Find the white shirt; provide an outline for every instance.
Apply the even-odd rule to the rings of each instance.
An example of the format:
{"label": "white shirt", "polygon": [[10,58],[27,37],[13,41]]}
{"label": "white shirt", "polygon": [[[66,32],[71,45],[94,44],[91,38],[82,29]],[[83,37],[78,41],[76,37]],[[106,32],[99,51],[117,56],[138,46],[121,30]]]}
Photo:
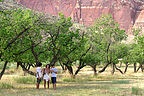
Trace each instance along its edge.
{"label": "white shirt", "polygon": [[51,73],[51,77],[56,77],[56,73],[54,73],[58,71],[57,70],[56,68],[51,68],[51,70],[55,71]]}
{"label": "white shirt", "polygon": [[[37,71],[38,75],[37,73],[36,76],[38,78],[40,77],[41,79],[41,67],[37,67],[36,73]],[[39,77],[38,76],[39,73]]]}

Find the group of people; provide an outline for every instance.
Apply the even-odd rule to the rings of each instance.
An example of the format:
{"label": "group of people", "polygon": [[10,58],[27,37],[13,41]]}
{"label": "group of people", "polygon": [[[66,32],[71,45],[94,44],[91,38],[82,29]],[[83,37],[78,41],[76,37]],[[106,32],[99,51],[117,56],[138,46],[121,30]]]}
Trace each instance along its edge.
{"label": "group of people", "polygon": [[50,76],[49,76],[51,72],[51,79],[53,86],[53,87],[56,91],[56,80],[57,72],[57,68],[55,68],[55,65],[52,65],[50,69],[50,65],[48,63],[45,68],[41,69],[42,63],[39,62],[37,66],[36,75],[37,79],[37,83],[36,88],[39,89],[39,85],[42,79],[42,75],[43,76],[44,84],[44,88],[46,88],[46,82],[47,84],[47,88],[49,88],[50,78]]}

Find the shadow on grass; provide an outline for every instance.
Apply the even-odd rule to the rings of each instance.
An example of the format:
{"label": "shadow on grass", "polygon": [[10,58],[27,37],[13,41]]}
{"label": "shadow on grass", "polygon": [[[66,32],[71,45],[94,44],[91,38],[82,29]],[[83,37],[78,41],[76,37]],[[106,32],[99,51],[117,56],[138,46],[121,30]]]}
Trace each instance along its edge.
{"label": "shadow on grass", "polygon": [[129,80],[97,80],[95,81],[85,81],[79,82],[81,81],[77,82],[78,81],[72,82],[59,82],[59,84],[131,84]]}
{"label": "shadow on grass", "polygon": [[94,89],[109,89],[110,86],[105,86],[107,85],[102,86],[101,84],[101,86],[97,85],[82,85],[76,84],[78,85],[70,86],[72,85],[63,86],[59,86],[58,89],[63,89],[68,90],[66,89],[78,90],[78,89],[82,90],[89,89],[87,90]]}

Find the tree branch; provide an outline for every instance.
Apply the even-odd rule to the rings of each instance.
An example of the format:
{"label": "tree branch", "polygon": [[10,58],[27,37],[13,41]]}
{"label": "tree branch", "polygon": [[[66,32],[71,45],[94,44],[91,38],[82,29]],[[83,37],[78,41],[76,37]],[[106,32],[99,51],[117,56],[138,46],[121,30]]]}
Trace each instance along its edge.
{"label": "tree branch", "polygon": [[13,43],[25,32],[32,27],[30,25],[29,27],[25,29],[17,35],[14,39],[9,42],[6,48],[3,49],[5,50],[9,47],[10,47],[12,43]]}
{"label": "tree branch", "polygon": [[0,74],[0,81],[5,71],[8,61],[5,61],[5,63],[3,69]]}
{"label": "tree branch", "polygon": [[122,69],[117,68],[116,63],[115,66],[116,70],[121,71],[119,72],[123,74],[124,73],[120,70]]}
{"label": "tree branch", "polygon": [[30,71],[28,70],[30,69],[26,69],[24,65],[20,62],[16,62],[22,67],[23,71],[25,71],[31,75],[36,76],[36,74],[34,72]]}

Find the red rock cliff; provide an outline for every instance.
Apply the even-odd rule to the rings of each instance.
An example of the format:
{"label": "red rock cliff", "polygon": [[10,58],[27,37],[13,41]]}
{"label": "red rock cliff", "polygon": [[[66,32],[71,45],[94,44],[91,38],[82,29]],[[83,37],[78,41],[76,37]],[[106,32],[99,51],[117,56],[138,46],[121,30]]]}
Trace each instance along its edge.
{"label": "red rock cliff", "polygon": [[125,29],[128,33],[134,25],[135,26],[144,26],[144,10],[143,8],[144,0],[15,0],[18,2],[22,4],[28,8],[36,10],[42,12],[54,15],[58,15],[59,12],[63,12],[63,13],[66,17],[71,16],[74,21],[84,23],[85,25],[89,25],[94,23],[93,22],[96,18],[101,16],[103,14],[112,14],[113,18],[117,21],[119,22],[121,28]]}

